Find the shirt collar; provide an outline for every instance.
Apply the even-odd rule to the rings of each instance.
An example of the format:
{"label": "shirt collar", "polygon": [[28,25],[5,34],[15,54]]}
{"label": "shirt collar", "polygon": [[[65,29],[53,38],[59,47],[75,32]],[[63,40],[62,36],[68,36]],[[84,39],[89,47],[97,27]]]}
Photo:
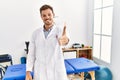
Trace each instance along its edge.
{"label": "shirt collar", "polygon": [[43,27],[43,31],[46,32],[50,32],[52,30],[53,26],[47,30],[45,28],[45,24]]}

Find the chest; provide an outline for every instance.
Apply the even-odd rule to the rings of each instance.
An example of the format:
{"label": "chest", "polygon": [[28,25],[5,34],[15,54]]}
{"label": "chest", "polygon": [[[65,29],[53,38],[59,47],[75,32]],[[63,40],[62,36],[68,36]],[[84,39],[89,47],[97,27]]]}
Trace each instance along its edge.
{"label": "chest", "polygon": [[35,44],[37,46],[43,46],[41,47],[45,46],[54,45],[58,42],[58,37],[59,35],[57,30],[55,29],[51,31],[47,36],[46,38],[45,35],[43,31],[40,31],[37,35],[36,33]]}

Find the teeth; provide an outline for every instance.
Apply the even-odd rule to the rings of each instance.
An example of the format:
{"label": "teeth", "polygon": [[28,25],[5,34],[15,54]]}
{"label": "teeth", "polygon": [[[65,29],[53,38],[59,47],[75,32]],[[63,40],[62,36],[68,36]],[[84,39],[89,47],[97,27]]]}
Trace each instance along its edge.
{"label": "teeth", "polygon": [[47,20],[45,21],[49,21],[51,20]]}

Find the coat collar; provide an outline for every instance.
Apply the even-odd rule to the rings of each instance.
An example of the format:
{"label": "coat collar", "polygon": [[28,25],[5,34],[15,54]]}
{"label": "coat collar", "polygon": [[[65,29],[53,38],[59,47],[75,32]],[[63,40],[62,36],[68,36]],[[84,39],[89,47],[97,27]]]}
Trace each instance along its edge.
{"label": "coat collar", "polygon": [[[55,23],[50,29],[51,29],[50,33],[48,34],[47,39],[50,35],[51,36],[54,31],[56,27]],[[45,30],[43,25],[42,30],[42,31],[44,35],[44,30]],[[45,39],[45,36],[44,37]]]}

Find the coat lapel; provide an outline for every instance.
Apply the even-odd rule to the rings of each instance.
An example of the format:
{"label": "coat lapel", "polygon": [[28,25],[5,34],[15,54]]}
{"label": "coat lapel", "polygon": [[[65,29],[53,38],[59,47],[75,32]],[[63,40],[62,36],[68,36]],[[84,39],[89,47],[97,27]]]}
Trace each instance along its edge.
{"label": "coat lapel", "polygon": [[48,35],[47,37],[48,39],[51,35],[55,33],[56,26],[54,25],[52,29]]}

